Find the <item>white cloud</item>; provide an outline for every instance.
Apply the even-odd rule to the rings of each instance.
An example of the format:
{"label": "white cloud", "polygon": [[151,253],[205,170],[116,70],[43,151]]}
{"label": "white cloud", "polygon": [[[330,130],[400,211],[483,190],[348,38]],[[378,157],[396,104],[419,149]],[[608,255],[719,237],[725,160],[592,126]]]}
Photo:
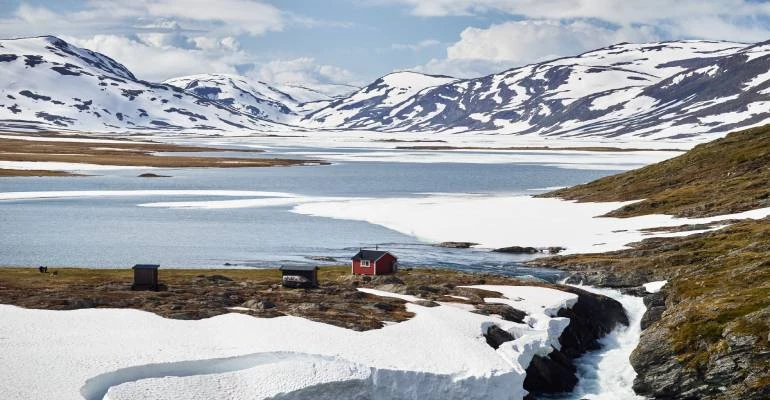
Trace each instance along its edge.
{"label": "white cloud", "polygon": [[423,49],[440,45],[441,43],[440,41],[433,39],[427,39],[416,43],[408,44],[402,44],[398,43],[390,45],[393,50],[405,50],[418,51]]}
{"label": "white cloud", "polygon": [[164,45],[160,43],[149,43],[137,38],[131,38],[115,35],[97,35],[91,38],[83,39],[64,36],[65,40],[79,46],[106,54],[122,63],[140,79],[152,81],[160,81],[177,76],[204,73],[226,73],[237,74],[234,66],[249,59],[248,55],[242,52],[222,51],[212,48],[205,51],[197,48],[187,49]]}
{"label": "white cloud", "polygon": [[581,20],[566,22],[551,20],[524,20],[507,22],[493,25],[487,28],[466,28],[460,35],[460,39],[447,48],[447,55],[445,59],[434,59],[414,69],[420,72],[448,75],[458,77],[475,77],[489,74],[530,63],[544,61],[566,55],[574,55],[622,41],[635,42],[655,41],[660,39],[651,28],[644,26],[616,29],[600,26]]}
{"label": "white cloud", "polygon": [[500,62],[509,62],[513,66],[550,59],[566,54],[577,54],[587,50],[598,48],[608,44],[623,41],[647,41],[655,38],[640,31],[631,32],[606,28],[581,21],[575,21],[567,23],[551,20],[527,20],[507,22],[491,26],[485,29],[475,28],[467,28],[460,34],[460,40],[447,49],[448,60],[465,59],[473,59]]}
{"label": "white cloud", "polygon": [[414,15],[430,17],[484,14],[493,11],[500,12],[528,19],[572,20],[577,19],[595,19],[626,28],[638,25],[659,25],[678,37],[711,38],[741,41],[762,41],[770,37],[770,27],[766,22],[770,16],[770,3],[751,0],[622,0],[552,0],[548,1],[536,0],[380,0],[376,3],[394,3],[406,5]]}
{"label": "white cloud", "polygon": [[354,75],[349,71],[336,66],[316,63],[315,58],[305,57],[288,60],[274,60],[263,64],[249,74],[255,78],[264,81],[274,83],[332,83],[336,84],[343,83],[349,83],[355,79]]}

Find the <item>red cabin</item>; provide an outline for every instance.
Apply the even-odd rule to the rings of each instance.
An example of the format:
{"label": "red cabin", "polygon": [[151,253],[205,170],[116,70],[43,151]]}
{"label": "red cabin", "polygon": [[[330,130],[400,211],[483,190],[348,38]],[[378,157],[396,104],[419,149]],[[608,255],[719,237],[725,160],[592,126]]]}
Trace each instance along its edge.
{"label": "red cabin", "polygon": [[352,273],[359,275],[388,275],[396,272],[398,268],[398,264],[397,257],[387,251],[371,250],[360,250],[352,259]]}

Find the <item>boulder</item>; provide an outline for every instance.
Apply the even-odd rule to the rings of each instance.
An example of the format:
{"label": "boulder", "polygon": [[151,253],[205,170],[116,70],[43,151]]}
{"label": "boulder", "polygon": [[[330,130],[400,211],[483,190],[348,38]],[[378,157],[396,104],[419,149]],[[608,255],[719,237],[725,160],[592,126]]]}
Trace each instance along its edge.
{"label": "boulder", "polygon": [[500,248],[492,250],[494,252],[514,254],[535,254],[540,252],[540,250],[536,248],[532,247],[512,246],[508,247]]}
{"label": "boulder", "polygon": [[578,381],[576,374],[576,367],[572,364],[572,360],[560,351],[555,350],[545,357],[537,355],[530,362],[524,382],[524,389],[533,394],[546,393],[555,393],[568,392],[573,390]]}
{"label": "boulder", "polygon": [[574,358],[579,356],[588,351],[600,349],[599,339],[611,332],[618,324],[628,325],[629,321],[622,304],[613,299],[573,287],[563,287],[564,290],[578,295],[578,301],[572,308],[559,310],[557,316],[570,318],[570,323],[561,335],[560,340],[562,351],[566,356]]}
{"label": "boulder", "polygon": [[492,314],[500,315],[505,320],[519,323],[523,323],[527,313],[523,311],[514,308],[508,305],[502,304],[481,304],[477,306],[477,312],[481,314],[487,315]]}
{"label": "boulder", "polygon": [[487,331],[484,335],[487,343],[496,350],[501,344],[515,339],[512,334],[502,329],[496,325],[491,325],[487,330]]}
{"label": "boulder", "polygon": [[470,242],[456,242],[451,241],[447,242],[443,242],[436,245],[436,247],[451,248],[455,248],[464,249],[472,247],[478,245],[478,243]]}

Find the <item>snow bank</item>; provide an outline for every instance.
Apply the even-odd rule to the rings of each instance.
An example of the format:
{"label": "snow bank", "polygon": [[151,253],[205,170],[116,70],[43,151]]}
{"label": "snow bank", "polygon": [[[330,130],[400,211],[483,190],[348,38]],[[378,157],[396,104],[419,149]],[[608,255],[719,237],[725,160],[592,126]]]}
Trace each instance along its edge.
{"label": "snow bank", "polygon": [[33,170],[46,170],[71,171],[113,170],[134,169],[153,169],[153,167],[139,166],[127,166],[105,165],[82,163],[56,162],[39,161],[0,161],[0,169]]}
{"label": "snow bank", "polygon": [[363,221],[382,226],[433,243],[459,240],[479,243],[482,248],[499,248],[513,245],[538,247],[561,246],[567,248],[566,253],[592,253],[625,249],[627,244],[649,237],[662,237],[683,236],[702,231],[690,231],[652,234],[643,230],[649,228],[675,226],[686,224],[702,224],[735,219],[751,218],[758,219],[770,215],[770,208],[763,208],[741,213],[704,218],[677,218],[666,215],[651,215],[629,218],[609,218],[600,216],[632,202],[579,203],[552,198],[538,198],[518,195],[432,195],[427,197],[409,198],[364,199],[308,203],[295,206],[293,212],[314,216]]}
{"label": "snow bank", "polygon": [[[377,330],[358,332],[295,317],[263,319],[240,314],[228,314],[197,321],[170,320],[142,311],[122,309],[89,309],[69,311],[31,310],[0,304],[0,371],[4,384],[0,386],[0,398],[110,399],[236,398],[352,398],[449,399],[484,398],[495,399],[521,399],[526,393],[523,389],[524,370],[534,354],[547,354],[563,328],[569,322],[546,315],[559,307],[567,307],[574,303],[573,295],[549,289],[519,286],[477,286],[482,289],[500,291],[504,296],[493,301],[509,301],[530,312],[528,323],[518,324],[451,306],[423,307],[409,302],[407,309],[416,314],[412,319]],[[502,346],[496,351],[486,344],[483,334],[492,323],[512,332],[517,339]],[[375,294],[393,296],[388,292],[366,291]],[[416,302],[417,297],[404,297]]]}
{"label": "snow bank", "polygon": [[25,200],[51,198],[103,197],[136,197],[159,196],[211,196],[234,197],[295,197],[296,195],[290,193],[262,191],[226,190],[91,190],[89,191],[44,191],[22,192],[0,192],[0,200]]}
{"label": "snow bank", "polygon": [[657,293],[666,285],[668,281],[666,280],[662,280],[664,281],[656,281],[643,284],[643,286],[648,293]]}

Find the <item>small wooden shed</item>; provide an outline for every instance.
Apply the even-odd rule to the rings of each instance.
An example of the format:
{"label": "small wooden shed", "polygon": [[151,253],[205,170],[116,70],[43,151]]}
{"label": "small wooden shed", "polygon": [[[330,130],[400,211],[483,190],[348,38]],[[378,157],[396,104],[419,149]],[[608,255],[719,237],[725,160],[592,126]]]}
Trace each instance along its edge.
{"label": "small wooden shed", "polygon": [[286,287],[299,288],[313,288],[318,286],[318,266],[300,265],[286,265],[280,267],[282,274],[282,285]]}
{"label": "small wooden shed", "polygon": [[134,273],[134,282],[132,286],[132,290],[158,290],[159,286],[158,283],[158,271],[159,265],[155,264],[137,264],[132,268]]}
{"label": "small wooden shed", "polygon": [[398,262],[397,257],[388,251],[372,250],[367,250],[361,249],[356,255],[352,257],[351,272],[357,275],[387,275],[397,272],[398,266]]}

